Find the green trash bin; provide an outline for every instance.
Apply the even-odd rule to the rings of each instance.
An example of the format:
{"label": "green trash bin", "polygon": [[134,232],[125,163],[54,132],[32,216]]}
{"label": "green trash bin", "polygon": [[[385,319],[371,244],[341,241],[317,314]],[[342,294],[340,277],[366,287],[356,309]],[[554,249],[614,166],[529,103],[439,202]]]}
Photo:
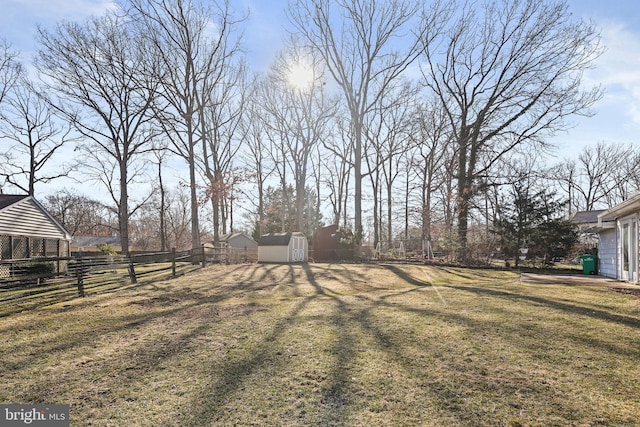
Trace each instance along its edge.
{"label": "green trash bin", "polygon": [[581,261],[583,269],[583,273],[586,275],[593,275],[597,274],[596,256],[591,254],[585,254],[581,256]]}

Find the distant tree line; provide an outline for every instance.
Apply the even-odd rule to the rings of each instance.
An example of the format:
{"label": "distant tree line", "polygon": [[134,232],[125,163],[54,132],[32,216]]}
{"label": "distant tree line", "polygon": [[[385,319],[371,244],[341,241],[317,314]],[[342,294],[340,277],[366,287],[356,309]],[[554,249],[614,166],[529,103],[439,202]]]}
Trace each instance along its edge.
{"label": "distant tree line", "polygon": [[[230,1],[170,0],[122,0],[115,9],[81,22],[60,21],[54,30],[38,29],[38,51],[32,64],[21,64],[8,42],[0,46],[0,120],[3,191],[17,190],[34,195],[41,184],[64,176],[99,184],[109,196],[105,202],[64,189],[46,199],[49,208],[73,234],[114,233],[122,237],[125,252],[130,241],[141,249],[191,248],[240,228],[255,236],[276,231],[303,231],[310,234],[319,226],[333,223],[353,232],[356,252],[364,242],[374,247],[400,239],[417,239],[464,261],[485,256],[520,240],[507,223],[517,216],[519,198],[548,208],[544,216],[550,221],[579,210],[610,206],[638,187],[637,148],[601,142],[570,159],[548,168],[549,137],[570,127],[572,116],[586,114],[601,95],[600,88],[583,88],[581,77],[602,51],[594,25],[573,17],[565,1],[507,0],[471,3],[451,0],[426,4],[416,0],[386,2],[291,0],[286,11],[291,32],[266,73],[250,71],[242,36],[249,12],[234,9]],[[177,161],[186,171],[177,184],[169,179]],[[33,66],[40,79],[25,70]]]}

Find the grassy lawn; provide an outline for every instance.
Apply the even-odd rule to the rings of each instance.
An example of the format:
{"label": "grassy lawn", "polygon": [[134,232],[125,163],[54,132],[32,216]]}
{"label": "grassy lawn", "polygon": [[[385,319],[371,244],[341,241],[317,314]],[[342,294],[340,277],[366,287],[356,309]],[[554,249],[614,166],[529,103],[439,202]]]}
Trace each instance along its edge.
{"label": "grassy lawn", "polygon": [[518,426],[640,426],[640,301],[633,296],[616,293],[601,286],[521,281],[516,273],[404,265],[360,265],[316,264],[287,266],[253,265],[211,266],[174,280],[148,283],[0,317],[0,403],[70,403],[72,425],[84,426]]}

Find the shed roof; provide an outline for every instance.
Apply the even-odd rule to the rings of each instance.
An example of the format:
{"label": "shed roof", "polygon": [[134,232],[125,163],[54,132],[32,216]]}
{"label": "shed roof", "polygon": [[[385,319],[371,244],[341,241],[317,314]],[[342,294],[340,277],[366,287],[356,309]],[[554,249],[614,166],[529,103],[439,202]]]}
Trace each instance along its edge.
{"label": "shed roof", "polygon": [[259,246],[288,246],[291,238],[292,233],[274,233],[270,234],[262,235],[259,242]]}
{"label": "shed roof", "polygon": [[300,236],[304,237],[304,234],[300,232],[289,232],[287,233],[274,233],[262,235],[259,242],[259,246],[288,246],[292,236]]}

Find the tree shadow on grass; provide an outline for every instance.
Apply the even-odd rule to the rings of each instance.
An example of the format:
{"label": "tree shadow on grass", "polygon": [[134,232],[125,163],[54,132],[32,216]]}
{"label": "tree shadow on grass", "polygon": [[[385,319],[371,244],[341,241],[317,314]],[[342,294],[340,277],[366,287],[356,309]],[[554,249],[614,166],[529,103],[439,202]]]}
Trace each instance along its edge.
{"label": "tree shadow on grass", "polygon": [[407,283],[411,285],[422,287],[425,286],[429,286],[432,284],[428,281],[419,279],[408,273],[403,269],[399,268],[395,265],[389,264],[381,264],[380,266],[390,271],[396,275]]}
{"label": "tree shadow on grass", "polygon": [[[486,296],[496,297],[511,300],[521,300],[543,305],[556,309],[574,314],[617,323],[634,328],[640,328],[640,319],[632,317],[624,316],[591,307],[583,307],[575,305],[540,297],[518,293],[502,291],[479,286],[446,284],[440,287],[460,290]],[[383,266],[391,271],[409,284],[416,286],[426,286],[431,283],[419,280],[396,266],[388,265]],[[463,275],[461,277],[468,277]]]}
{"label": "tree shadow on grass", "polygon": [[355,358],[355,351],[356,339],[350,331],[349,325],[353,320],[349,314],[349,307],[344,301],[336,296],[325,293],[324,289],[318,282],[311,268],[306,263],[303,267],[308,281],[319,295],[329,296],[335,305],[335,313],[330,321],[339,334],[332,353],[336,356],[332,368],[327,376],[328,384],[323,390],[321,402],[325,409],[322,418],[322,422],[328,425],[344,425],[348,417],[350,398],[352,391],[351,369],[352,363]]}
{"label": "tree shadow on grass", "polygon": [[583,307],[575,305],[540,297],[512,292],[501,291],[482,287],[463,285],[444,285],[449,288],[473,293],[479,295],[486,295],[508,300],[519,300],[538,304],[573,314],[616,323],[634,328],[640,328],[640,319],[621,315],[590,307]]}
{"label": "tree shadow on grass", "polygon": [[[412,395],[416,399],[431,401],[437,408],[436,412],[449,424],[462,425],[484,425],[495,417],[491,408],[468,406],[467,397],[472,402],[482,394],[484,400],[496,399],[502,407],[503,413],[511,413],[518,420],[518,411],[508,406],[523,404],[519,397],[530,399],[534,407],[540,401],[547,401],[549,405],[562,400],[563,406],[554,409],[554,416],[562,416],[569,420],[574,413],[585,413],[587,408],[577,400],[564,402],[562,392],[552,385],[538,370],[531,374],[517,366],[508,366],[507,372],[492,369],[491,360],[484,361],[478,354],[483,346],[489,345],[484,336],[483,330],[500,330],[503,325],[486,320],[475,319],[471,316],[448,309],[409,307],[392,303],[385,300],[396,295],[386,295],[375,298],[368,298],[368,303],[353,320],[359,321],[362,330],[375,339],[377,349],[381,351],[412,379],[420,385]],[[417,343],[410,338],[419,335],[420,328],[414,330],[411,322],[402,327],[385,328],[385,319],[394,317],[393,312],[417,315],[427,321],[433,319],[462,326],[471,332],[470,336],[451,339],[447,334],[419,344],[428,359],[433,357],[446,359],[437,361],[437,368],[433,372],[427,363],[414,352]],[[493,344],[500,346],[501,339],[505,348],[512,348],[515,342],[539,366],[537,355],[547,354],[535,336],[522,339],[516,330],[507,329],[503,332],[492,336]],[[383,307],[385,315],[382,319],[375,311]],[[612,354],[617,354],[617,348],[604,348]],[[466,356],[467,352],[480,358],[472,360]],[[429,343],[433,344],[433,349],[428,351]],[[566,339],[576,339],[567,335]]]}
{"label": "tree shadow on grass", "polygon": [[[279,356],[276,344],[286,331],[296,324],[301,313],[315,298],[325,295],[324,290],[316,284],[313,288],[317,291],[312,295],[296,298],[301,300],[283,317],[270,328],[270,332],[263,336],[251,351],[245,352],[246,356],[239,359],[227,358],[220,366],[216,366],[215,371],[221,374],[212,378],[212,384],[200,393],[193,401],[192,407],[196,408],[180,424],[189,425],[215,424],[223,416],[222,411],[230,395],[239,389],[247,378],[260,369],[268,369],[273,370],[277,366],[282,369],[285,359]],[[286,274],[291,277],[295,277],[292,269]]]}
{"label": "tree shadow on grass", "polygon": [[[561,311],[573,315],[589,317],[601,321],[614,323],[635,328],[640,328],[640,319],[621,315],[590,307],[585,307],[536,296],[498,290],[481,286],[463,285],[441,285],[439,289],[454,289],[504,301],[507,308],[517,302],[531,303]],[[630,357],[638,357],[640,350],[633,351],[603,340],[594,340],[565,331],[565,336],[575,342],[582,342],[587,346],[597,346],[608,352],[616,354],[623,354]],[[464,326],[482,329],[483,325],[474,323],[469,317],[447,311],[437,315],[454,321]],[[420,287],[425,287],[422,283],[413,279],[413,277],[397,268],[390,269],[408,283]],[[424,315],[435,315],[433,311],[402,306],[398,309]],[[379,297],[379,303],[389,307],[397,306],[385,301],[388,296]],[[534,350],[538,347],[534,346],[530,350]]]}
{"label": "tree shadow on grass", "polygon": [[[314,273],[306,263],[302,267],[307,281],[315,292],[309,296],[297,298],[299,302],[283,317],[270,328],[270,332],[261,337],[260,341],[240,358],[226,358],[221,365],[216,366],[214,371],[219,373],[211,378],[212,383],[193,400],[192,410],[188,416],[181,421],[182,425],[216,424],[224,416],[222,412],[228,403],[229,396],[242,388],[243,383],[260,370],[266,369],[274,373],[286,367],[286,359],[281,356],[282,351],[277,344],[286,332],[299,323],[301,314],[305,308],[317,298],[327,298],[335,308],[332,314],[328,315],[330,324],[337,333],[336,340],[329,352],[334,359],[321,386],[320,406],[325,410],[317,415],[319,425],[345,425],[350,408],[351,382],[350,370],[355,357],[354,338],[349,329],[349,324],[353,321],[349,317],[349,308],[344,301],[326,292],[316,279]],[[286,275],[296,283],[295,276],[290,269]]]}

